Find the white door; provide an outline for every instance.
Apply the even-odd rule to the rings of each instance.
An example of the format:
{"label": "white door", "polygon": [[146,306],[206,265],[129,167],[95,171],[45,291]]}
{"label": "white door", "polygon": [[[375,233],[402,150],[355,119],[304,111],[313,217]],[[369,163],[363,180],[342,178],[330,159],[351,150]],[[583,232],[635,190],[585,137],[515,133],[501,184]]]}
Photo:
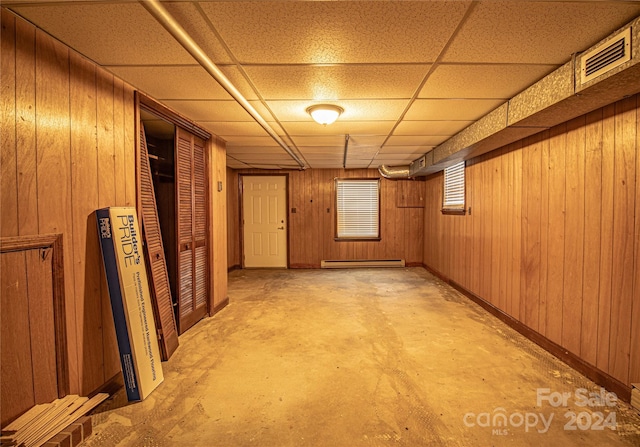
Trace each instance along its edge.
{"label": "white door", "polygon": [[244,267],[287,267],[287,229],[286,176],[243,176],[243,233]]}

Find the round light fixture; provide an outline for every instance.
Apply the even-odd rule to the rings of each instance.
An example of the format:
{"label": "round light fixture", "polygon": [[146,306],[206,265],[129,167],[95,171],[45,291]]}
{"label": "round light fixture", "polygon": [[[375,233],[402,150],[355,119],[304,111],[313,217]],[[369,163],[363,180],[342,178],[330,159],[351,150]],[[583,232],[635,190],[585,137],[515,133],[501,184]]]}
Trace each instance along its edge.
{"label": "round light fixture", "polygon": [[306,110],[317,123],[322,125],[326,125],[331,124],[336,121],[340,114],[344,112],[342,108],[334,105],[326,104],[318,104],[320,105],[315,105],[308,108]]}

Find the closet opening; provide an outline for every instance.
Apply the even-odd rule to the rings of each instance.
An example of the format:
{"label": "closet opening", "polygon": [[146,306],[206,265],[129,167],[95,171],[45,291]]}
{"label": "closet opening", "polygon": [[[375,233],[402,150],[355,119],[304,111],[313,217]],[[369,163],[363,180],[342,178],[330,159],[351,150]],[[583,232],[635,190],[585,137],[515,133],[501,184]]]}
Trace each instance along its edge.
{"label": "closet opening", "polygon": [[174,319],[178,319],[177,310],[178,304],[176,291],[177,273],[176,210],[175,157],[175,142],[176,126],[147,110],[140,109],[140,120],[145,132],[151,177],[155,194],[155,201],[166,262],[173,307]]}
{"label": "closet opening", "polygon": [[138,154],[139,212],[141,216],[147,263],[156,322],[160,329],[158,335],[165,348],[167,360],[178,345],[178,335],[183,333],[209,313],[209,276],[210,266],[208,232],[208,198],[207,151],[210,134],[166,107],[139,93],[137,97],[139,106],[139,150]]}

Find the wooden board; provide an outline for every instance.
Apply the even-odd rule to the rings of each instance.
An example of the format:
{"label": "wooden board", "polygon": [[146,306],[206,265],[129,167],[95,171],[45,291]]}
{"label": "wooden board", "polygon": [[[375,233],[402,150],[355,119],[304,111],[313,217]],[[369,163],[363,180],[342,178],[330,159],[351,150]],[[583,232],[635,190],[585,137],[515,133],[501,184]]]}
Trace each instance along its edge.
{"label": "wooden board", "polygon": [[602,201],[601,214],[602,218],[601,225],[601,239],[600,277],[599,300],[597,350],[596,366],[605,371],[609,371],[609,346],[611,322],[611,312],[612,270],[614,254],[613,249],[613,209],[614,187],[614,161],[615,139],[615,105],[603,107],[602,180],[601,193]]}
{"label": "wooden board", "polygon": [[91,392],[105,382],[102,365],[103,348],[101,327],[102,323],[101,290],[102,283],[100,273],[101,260],[95,220],[92,215],[98,200],[98,179],[104,174],[99,172],[96,136],[96,82],[95,65],[78,55],[71,52],[70,59],[70,71],[72,80],[70,87],[71,159],[75,160],[71,167],[71,193],[77,205],[73,207],[73,226],[78,230],[73,233],[74,260],[74,295],[80,299],[75,300],[76,330],[79,350],[85,354],[78,365],[78,374],[83,377],[83,388]]}
{"label": "wooden board", "polygon": [[562,345],[575,355],[580,353],[583,284],[584,232],[585,223],[584,219],[585,207],[584,195],[585,187],[585,122],[584,117],[580,117],[567,123],[565,158],[565,222],[563,288],[562,317]]}
{"label": "wooden board", "polygon": [[16,54],[15,31],[16,22],[14,16],[2,8],[2,26],[0,78],[0,87],[1,91],[0,106],[0,207],[3,211],[0,215],[0,236],[18,236],[18,197],[16,193],[17,176],[16,171],[16,134],[15,130],[16,122]]}
{"label": "wooden board", "polygon": [[624,383],[629,383],[629,364],[631,320],[632,309],[634,266],[634,215],[628,211],[635,207],[635,188],[636,174],[635,170],[636,142],[635,134],[636,128],[636,98],[632,97],[616,103],[614,168],[613,225],[613,252],[611,310],[611,328],[609,344],[609,370],[611,375]]}
{"label": "wooden board", "polygon": [[17,169],[18,235],[30,235],[38,233],[37,177],[36,172],[37,157],[35,123],[36,119],[35,76],[36,57],[35,48],[35,31],[32,26],[21,20],[16,20],[16,114],[15,129],[16,145]]}
{"label": "wooden board", "polygon": [[4,426],[7,422],[27,410],[35,404],[35,398],[33,384],[33,374],[32,355],[29,330],[29,310],[26,259],[26,252],[9,252],[0,254],[0,271],[1,291],[0,295],[2,312],[0,348],[1,358],[1,377],[2,419],[0,423]]}
{"label": "wooden board", "polygon": [[547,327],[546,336],[555,343],[562,344],[563,303],[564,289],[565,217],[565,186],[566,176],[564,147],[566,136],[566,124],[550,130],[549,184],[549,218],[548,235],[550,243],[548,254],[548,278],[547,289],[548,293],[547,308]]}
{"label": "wooden board", "polygon": [[[640,157],[636,151],[636,185],[635,204],[636,208],[635,229],[635,250],[634,269],[635,275],[633,281],[634,286],[632,312],[631,321],[632,319],[631,336],[629,377],[629,381],[635,384],[633,393],[633,397],[636,399],[636,408],[640,409],[640,349],[638,349],[638,344],[640,340],[640,235]],[[636,134],[636,148],[640,148],[640,96],[636,96],[637,123]]]}
{"label": "wooden board", "polygon": [[584,198],[585,202],[584,215],[584,249],[583,282],[580,356],[590,364],[595,365],[597,361],[598,313],[598,299],[600,284],[601,232],[602,206],[602,108],[586,116],[585,123],[585,187]]}

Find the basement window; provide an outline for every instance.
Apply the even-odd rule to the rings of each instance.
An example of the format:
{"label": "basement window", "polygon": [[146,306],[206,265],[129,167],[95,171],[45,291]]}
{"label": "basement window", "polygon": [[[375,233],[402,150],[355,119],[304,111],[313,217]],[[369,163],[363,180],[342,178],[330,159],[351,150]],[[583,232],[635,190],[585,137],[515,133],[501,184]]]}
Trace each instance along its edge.
{"label": "basement window", "polygon": [[380,240],[380,211],[380,179],[335,179],[336,193],[336,240]]}
{"label": "basement window", "polygon": [[444,169],[444,192],[442,212],[444,214],[465,214],[465,162],[463,161]]}

